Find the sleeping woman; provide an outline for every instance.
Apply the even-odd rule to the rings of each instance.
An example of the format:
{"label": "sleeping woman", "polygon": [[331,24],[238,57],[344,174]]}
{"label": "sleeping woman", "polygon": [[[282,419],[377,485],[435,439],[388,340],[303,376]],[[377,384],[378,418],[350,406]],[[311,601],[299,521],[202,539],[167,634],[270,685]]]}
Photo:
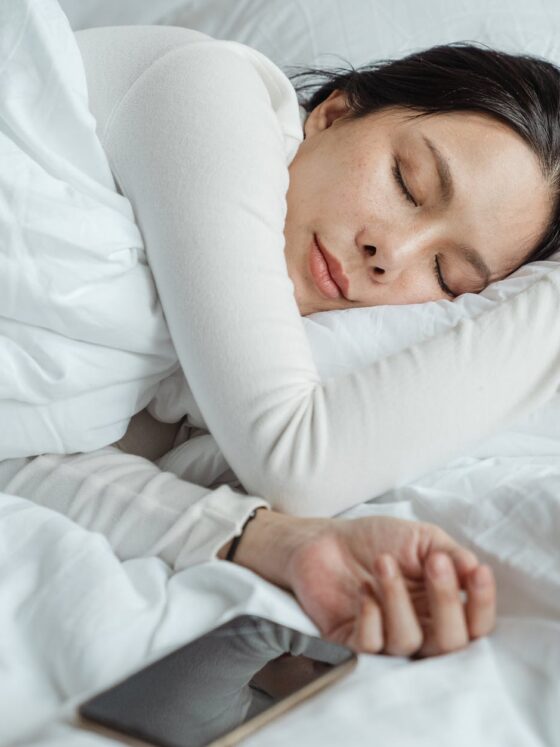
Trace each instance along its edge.
{"label": "sleeping woman", "polygon": [[[475,320],[465,320],[446,333],[353,373],[321,382],[300,319],[313,312],[391,304],[414,304],[476,293],[530,261],[546,259],[557,249],[559,228],[560,74],[552,64],[467,45],[444,46],[359,70],[324,73],[326,80],[300,107],[294,85],[268,58],[241,44],[216,40],[191,30],[168,27],[118,27],[77,33],[87,76],[91,108],[118,187],[133,206],[169,329],[193,402],[192,411],[177,413],[163,396],[131,420],[123,439],[94,452],[6,460],[0,464],[0,487],[63,512],[87,528],[105,533],[120,558],[157,554],[176,569],[214,558],[229,558],[292,592],[325,636],[361,651],[423,656],[452,651],[491,631],[495,618],[495,587],[491,570],[436,526],[380,517],[346,521],[333,515],[439,467],[467,447],[552,398],[560,382],[560,333],[551,322],[557,312],[560,283],[556,270]],[[245,492],[198,486],[158,467],[156,460],[181,441],[185,423],[211,432]],[[516,344],[516,332],[530,320],[551,330]]]}

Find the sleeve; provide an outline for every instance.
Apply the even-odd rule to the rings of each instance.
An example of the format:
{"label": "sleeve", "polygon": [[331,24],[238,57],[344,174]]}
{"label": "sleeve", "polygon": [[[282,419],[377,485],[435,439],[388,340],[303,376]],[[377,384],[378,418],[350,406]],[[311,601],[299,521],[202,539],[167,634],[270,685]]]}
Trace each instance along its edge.
{"label": "sleeve", "polygon": [[314,364],[285,263],[283,230],[289,177],[281,130],[266,87],[255,66],[234,50],[210,43],[182,47],[165,54],[139,77],[114,112],[105,144],[116,179],[132,204],[146,243],[148,256],[176,351],[198,406],[225,457],[247,491],[268,498],[274,508],[297,515],[332,515],[412,480],[454,458],[471,445],[541,405],[553,396],[560,381],[560,327],[555,321],[559,311],[560,269],[554,269],[526,290],[472,319],[463,320],[449,331],[352,373],[322,382]]}
{"label": "sleeve", "polygon": [[0,464],[0,490],[22,497],[67,516],[85,529],[103,534],[108,540],[114,552],[121,560],[151,556],[159,557],[176,570],[214,559],[221,547],[241,532],[244,523],[254,509],[269,506],[264,500],[234,492],[226,484],[212,491],[181,479],[144,458],[122,452],[112,446],[91,452],[69,455],[49,454],[27,458],[3,460]]}

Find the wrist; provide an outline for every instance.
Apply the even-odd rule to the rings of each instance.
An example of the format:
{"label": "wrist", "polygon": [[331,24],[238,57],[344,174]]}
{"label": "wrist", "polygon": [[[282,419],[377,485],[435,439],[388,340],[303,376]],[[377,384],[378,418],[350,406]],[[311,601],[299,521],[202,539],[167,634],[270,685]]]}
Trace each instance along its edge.
{"label": "wrist", "polygon": [[[287,589],[292,589],[291,562],[294,555],[305,543],[312,539],[329,519],[310,519],[295,517],[265,509],[259,509],[255,517],[246,527],[236,551],[234,560],[237,564],[248,568],[274,584]],[[223,558],[228,552],[229,542],[223,553]]]}
{"label": "wrist", "polygon": [[253,511],[248,517],[241,529],[240,534],[234,536],[234,537],[221,547],[217,554],[217,559],[226,560],[230,562],[235,562],[239,544],[246,533],[248,524],[255,520],[260,510],[268,510],[263,505]]}

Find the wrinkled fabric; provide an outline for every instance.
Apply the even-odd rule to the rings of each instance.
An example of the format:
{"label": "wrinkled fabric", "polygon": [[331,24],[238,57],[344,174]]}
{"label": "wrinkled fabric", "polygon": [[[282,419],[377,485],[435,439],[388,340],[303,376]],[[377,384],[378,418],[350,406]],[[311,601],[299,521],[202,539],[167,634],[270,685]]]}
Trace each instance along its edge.
{"label": "wrinkled fabric", "polygon": [[[498,624],[495,633],[454,654],[418,661],[382,656],[360,656],[357,671],[255,734],[247,743],[256,747],[294,743],[314,747],[368,744],[373,733],[380,743],[410,747],[440,745],[494,747],[558,747],[557,704],[560,697],[560,553],[560,457],[466,458],[421,480],[354,509],[348,516],[385,515],[435,522],[478,554],[495,571],[498,589]],[[70,726],[75,706],[89,695],[236,614],[250,612],[282,622],[306,633],[317,632],[291,596],[242,568],[218,560],[174,572],[157,557],[118,561],[105,537],[80,528],[66,517],[20,498],[3,494],[0,498],[0,662],[0,740],[3,744],[18,737],[30,745],[81,744],[81,736]],[[92,744],[115,743],[91,736]]]}
{"label": "wrinkled fabric", "polygon": [[53,0],[12,1],[3,3],[0,30],[0,151],[3,167],[0,172],[0,335],[0,458],[42,453],[83,451],[113,443],[124,433],[131,415],[148,403],[157,389],[157,383],[176,368],[177,360],[146,259],[143,242],[128,200],[117,193],[107,159],[95,131],[95,122],[89,110],[86,84],[80,53],[64,15]]}

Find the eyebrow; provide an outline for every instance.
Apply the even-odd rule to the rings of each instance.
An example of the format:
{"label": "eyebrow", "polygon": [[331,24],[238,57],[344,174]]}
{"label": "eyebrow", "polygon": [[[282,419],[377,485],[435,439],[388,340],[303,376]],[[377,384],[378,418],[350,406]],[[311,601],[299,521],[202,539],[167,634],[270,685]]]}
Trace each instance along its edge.
{"label": "eyebrow", "polygon": [[486,286],[491,281],[492,274],[488,266],[482,256],[473,248],[466,246],[461,246],[460,250],[465,260],[469,262],[483,280]]}
{"label": "eyebrow", "polygon": [[[440,185],[442,200],[445,205],[449,204],[454,194],[454,185],[449,165],[447,160],[432,141],[426,135],[421,136],[434,157]],[[461,246],[460,249],[464,259],[469,262],[486,284],[490,282],[492,275],[491,271],[481,254],[473,248],[468,246]]]}
{"label": "eyebrow", "polygon": [[447,206],[454,194],[454,186],[448,162],[446,158],[442,154],[434,143],[426,135],[421,136],[434,157],[439,180],[443,203]]}

